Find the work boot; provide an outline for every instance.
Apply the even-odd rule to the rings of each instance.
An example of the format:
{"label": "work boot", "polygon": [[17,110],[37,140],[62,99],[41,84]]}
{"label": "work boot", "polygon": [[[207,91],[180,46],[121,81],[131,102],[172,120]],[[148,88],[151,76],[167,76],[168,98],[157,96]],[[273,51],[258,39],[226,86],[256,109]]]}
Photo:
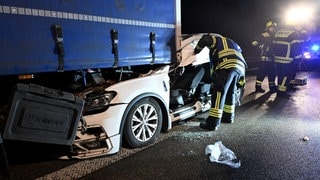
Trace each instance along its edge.
{"label": "work boot", "polygon": [[221,122],[226,123],[230,123],[230,124],[234,122],[235,114],[233,113],[223,112],[223,115],[221,119]]}
{"label": "work boot", "polygon": [[201,122],[199,126],[200,128],[208,130],[215,131],[217,130],[220,124],[220,119],[215,118],[210,116],[208,116],[206,120],[206,122]]}
{"label": "work boot", "polygon": [[215,131],[218,129],[218,126],[212,125],[214,124],[209,124],[205,122],[201,122],[199,126],[201,128],[206,130]]}
{"label": "work boot", "polygon": [[264,88],[263,90],[261,86],[256,86],[256,88],[255,92],[262,93],[266,92],[265,91]]}
{"label": "work boot", "polygon": [[224,123],[230,123],[230,124],[234,123],[234,118],[225,118],[223,117],[221,121]]}
{"label": "work boot", "polygon": [[279,91],[277,92],[277,96],[278,96],[282,98],[290,98],[290,95],[285,92]]}

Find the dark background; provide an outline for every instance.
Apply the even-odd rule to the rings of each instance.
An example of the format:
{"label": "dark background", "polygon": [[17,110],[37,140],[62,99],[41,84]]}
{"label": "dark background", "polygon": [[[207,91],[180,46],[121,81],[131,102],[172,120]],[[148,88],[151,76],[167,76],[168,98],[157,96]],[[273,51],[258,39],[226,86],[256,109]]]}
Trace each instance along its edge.
{"label": "dark background", "polygon": [[[248,53],[250,57],[252,52],[248,52],[250,48],[252,48],[250,44],[253,38],[264,31],[266,22],[273,19],[281,25],[282,18],[291,4],[299,2],[296,0],[196,0],[198,1],[190,0],[181,0],[182,32],[184,34],[210,32],[217,33],[235,40],[242,48],[244,50],[244,54]],[[320,0],[301,0],[306,3],[314,3],[319,7]]]}

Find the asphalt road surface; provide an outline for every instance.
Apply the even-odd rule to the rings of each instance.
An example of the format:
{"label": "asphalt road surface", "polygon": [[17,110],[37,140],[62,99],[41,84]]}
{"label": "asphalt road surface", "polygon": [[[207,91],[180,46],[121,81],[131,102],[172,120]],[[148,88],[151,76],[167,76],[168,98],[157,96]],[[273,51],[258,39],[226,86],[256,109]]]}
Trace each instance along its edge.
{"label": "asphalt road surface", "polygon": [[[265,179],[320,179],[320,93],[320,72],[306,72],[302,74],[307,77],[307,84],[299,87],[295,90],[290,92],[290,98],[279,98],[276,93],[253,93],[255,76],[247,76],[247,85],[241,107],[236,108],[236,118],[234,124],[222,124],[217,131],[205,131],[199,128],[199,122],[206,118],[207,112],[194,118],[176,125],[168,133],[163,133],[158,141],[149,147],[133,150],[122,148],[118,154],[85,160],[76,160],[64,161],[28,155],[14,156],[10,163],[10,179],[134,179]],[[234,168],[227,165],[210,161],[209,156],[205,154],[205,147],[219,141],[223,142],[224,146],[235,154],[237,159],[242,165],[238,168]],[[265,80],[263,87],[267,89]],[[24,152],[24,146],[19,151]]]}

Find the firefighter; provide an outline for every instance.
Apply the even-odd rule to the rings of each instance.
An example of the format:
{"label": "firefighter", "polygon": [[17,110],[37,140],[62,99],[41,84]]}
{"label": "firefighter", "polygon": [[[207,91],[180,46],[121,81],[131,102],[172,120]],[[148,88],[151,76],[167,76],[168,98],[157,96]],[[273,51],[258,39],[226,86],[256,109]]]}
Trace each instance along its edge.
{"label": "firefighter", "polygon": [[277,24],[276,23],[272,21],[268,21],[266,24],[265,32],[262,33],[252,41],[252,45],[259,48],[261,52],[261,60],[259,64],[259,71],[256,78],[255,92],[257,92],[264,93],[265,91],[266,90],[262,89],[262,85],[263,81],[266,76],[268,77],[268,83],[270,91],[271,92],[275,92],[276,90],[275,80],[276,78],[276,73],[275,66],[273,60],[273,56],[272,45],[275,32],[275,29]]}
{"label": "firefighter", "polygon": [[[288,87],[289,90],[296,90],[295,86],[297,85],[301,85],[301,83],[297,83],[296,80],[296,76],[299,70],[299,67],[303,60],[302,59],[302,55],[301,58],[299,58],[294,61],[293,62],[293,67],[291,72],[290,81]],[[296,29],[299,34],[299,37],[302,44],[310,40],[310,37],[307,31],[301,28],[303,27],[300,26],[296,27]],[[302,52],[302,47],[301,50]],[[301,45],[303,46],[305,45]]]}
{"label": "firefighter", "polygon": [[273,42],[274,60],[278,77],[278,96],[290,97],[287,93],[289,84],[293,77],[293,73],[295,73],[296,69],[298,63],[302,57],[302,50],[304,41],[299,31],[301,30],[301,26],[292,22],[285,25],[285,26],[276,32]]}
{"label": "firefighter", "polygon": [[213,85],[211,93],[212,95],[212,103],[211,107],[209,111],[209,115],[205,122],[200,122],[200,128],[213,131],[217,130],[221,122],[229,123],[233,123],[234,121],[236,102],[237,104],[237,93],[236,93],[239,88],[244,88],[245,84],[245,72],[247,65],[243,56],[242,57],[241,49],[236,42],[230,39],[217,34],[204,34],[198,42],[196,47],[194,50],[194,54],[199,53],[205,47],[209,48],[210,52],[210,72],[212,84]]}

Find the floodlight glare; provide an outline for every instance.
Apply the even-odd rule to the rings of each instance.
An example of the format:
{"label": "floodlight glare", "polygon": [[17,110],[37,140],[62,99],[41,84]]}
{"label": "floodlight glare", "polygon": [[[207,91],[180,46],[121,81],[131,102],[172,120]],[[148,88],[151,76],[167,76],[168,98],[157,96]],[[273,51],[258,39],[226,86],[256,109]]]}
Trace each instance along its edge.
{"label": "floodlight glare", "polygon": [[299,4],[295,5],[297,6],[291,6],[293,7],[289,8],[285,16],[285,22],[288,24],[305,24],[311,21],[313,17],[314,12],[314,8],[313,7]]}

